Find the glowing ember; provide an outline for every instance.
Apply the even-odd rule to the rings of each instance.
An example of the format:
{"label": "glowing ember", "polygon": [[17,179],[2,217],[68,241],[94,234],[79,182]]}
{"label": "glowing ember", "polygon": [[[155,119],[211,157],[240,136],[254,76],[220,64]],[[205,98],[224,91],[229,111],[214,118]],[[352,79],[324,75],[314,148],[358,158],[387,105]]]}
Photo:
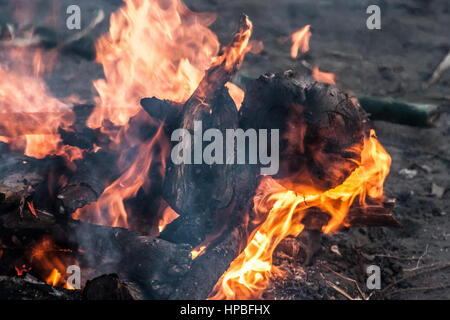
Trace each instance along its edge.
{"label": "glowing ember", "polygon": [[291,49],[291,57],[295,59],[298,55],[299,49],[301,53],[305,53],[310,50],[309,49],[309,42],[311,35],[310,29],[310,25],[306,25],[306,26],[294,33],[291,38],[293,43]]}
{"label": "glowing ember", "polygon": [[316,207],[330,214],[331,218],[328,224],[321,230],[325,233],[335,232],[342,225],[350,207],[358,196],[361,205],[365,205],[366,196],[375,199],[383,200],[383,183],[389,172],[391,158],[375,137],[375,133],[371,130],[370,137],[365,138],[364,145],[361,155],[361,163],[342,184],[332,189],[322,192],[311,187],[305,187],[305,192],[296,192],[288,190],[274,182],[263,182],[260,186],[265,196],[259,203],[255,203],[256,211],[268,211],[266,220],[254,232],[250,238],[246,248],[232,263],[227,271],[221,278],[214,289],[212,299],[244,299],[259,298],[269,282],[272,274],[281,276],[281,272],[272,264],[272,256],[275,249],[282,239],[288,236],[298,236],[304,228],[301,222],[308,208]]}
{"label": "glowing ember", "polygon": [[33,202],[31,202],[27,201],[27,205],[28,205],[30,211],[36,219],[39,219],[39,217],[38,217],[34,207]]}
{"label": "glowing ember", "polygon": [[191,256],[193,260],[196,259],[196,258],[204,253],[207,247],[208,246],[202,245],[198,247],[191,251]]}
{"label": "glowing ember", "polygon": [[15,269],[18,276],[21,276],[25,274],[25,273],[30,271],[31,269],[31,267],[28,267],[24,264],[20,267],[15,266]]}
{"label": "glowing ember", "polygon": [[312,75],[313,77],[316,81],[330,84],[335,85],[335,76],[333,73],[321,72],[317,66],[313,68]]}

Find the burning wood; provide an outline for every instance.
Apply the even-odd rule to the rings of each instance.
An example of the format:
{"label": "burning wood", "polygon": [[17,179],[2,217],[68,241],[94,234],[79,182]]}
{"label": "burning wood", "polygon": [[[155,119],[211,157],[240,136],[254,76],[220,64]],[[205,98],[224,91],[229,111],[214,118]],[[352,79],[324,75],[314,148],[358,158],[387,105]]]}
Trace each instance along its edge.
{"label": "burning wood", "polygon": [[[66,262],[54,253],[64,251],[69,260],[84,263],[86,271],[95,268],[93,275],[106,274],[86,283],[83,295],[86,299],[111,298],[130,299],[140,297],[159,299],[231,299],[260,298],[273,274],[282,275],[272,263],[274,249],[283,250],[283,239],[301,238],[300,248],[290,250],[290,255],[301,256],[305,264],[312,263],[322,233],[330,233],[355,226],[399,226],[391,213],[393,203],[384,200],[383,184],[390,168],[390,157],[368,127],[366,114],[357,102],[334,86],[334,76],[313,69],[313,79],[288,71],[282,74],[267,74],[249,83],[244,91],[230,82],[240,67],[246,54],[256,48],[250,40],[254,26],[246,15],[241,16],[238,29],[231,43],[220,51],[217,37],[207,28],[213,19],[208,15],[195,15],[178,0],[171,0],[166,9],[151,1],[125,0],[126,7],[111,16],[111,30],[97,42],[97,61],[103,65],[105,78],[93,82],[98,94],[94,110],[88,106],[73,109],[52,95],[37,74],[9,72],[0,66],[0,74],[10,76],[0,86],[7,86],[13,95],[0,94],[0,111],[25,124],[21,126],[4,117],[0,121],[0,141],[9,145],[6,163],[0,163],[0,239],[6,246],[0,259],[10,262],[23,275],[34,272],[51,286],[71,288],[63,275]],[[268,134],[280,143],[280,171],[271,177],[260,173],[262,164],[203,163],[194,159],[194,164],[178,163],[169,160],[171,143],[168,139],[176,128],[195,134],[196,121],[201,121],[204,129],[213,129],[222,134],[228,129],[277,130]],[[309,50],[310,30],[308,25],[292,36],[292,58]],[[29,287],[27,280],[0,279],[0,286]],[[25,256],[28,247],[33,248],[28,264],[18,263],[17,252]],[[32,92],[28,94],[20,85],[23,80],[31,82]],[[259,144],[259,148],[275,154],[275,147]],[[62,291],[67,299],[79,298],[79,291],[73,294]],[[30,292],[42,289],[44,297],[50,294],[39,286],[30,286]],[[40,160],[15,155],[12,150]],[[16,103],[25,109],[17,114]]]}

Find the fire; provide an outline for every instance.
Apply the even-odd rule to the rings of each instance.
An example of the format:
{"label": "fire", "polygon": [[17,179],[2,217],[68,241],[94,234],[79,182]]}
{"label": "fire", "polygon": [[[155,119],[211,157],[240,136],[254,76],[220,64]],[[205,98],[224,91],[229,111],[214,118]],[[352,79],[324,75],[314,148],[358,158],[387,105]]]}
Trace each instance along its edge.
{"label": "fire", "polygon": [[196,259],[196,258],[204,253],[207,247],[206,245],[201,245],[191,251],[191,254],[192,260]]}
{"label": "fire", "polygon": [[151,140],[146,142],[141,145],[134,161],[130,167],[116,180],[104,190],[98,201],[89,205],[79,209],[73,214],[73,218],[97,224],[128,228],[128,215],[125,207],[124,200],[135,196],[139,190],[147,181],[148,177],[148,173],[153,162],[157,160],[152,151],[159,144],[162,150],[163,159],[168,152],[165,138],[162,132],[162,126],[160,126],[158,132]]}
{"label": "fire", "polygon": [[[139,148],[131,164],[118,163],[124,173],[105,190],[97,202],[79,210],[74,214],[74,218],[105,225],[128,227],[128,215],[123,201],[135,196],[140,188],[149,184],[148,174],[152,164],[160,163],[163,176],[168,148],[168,140],[163,136],[161,128],[151,141],[143,142],[129,139],[128,124],[130,118],[136,116],[141,109],[139,102],[142,97],[155,97],[183,103],[190,97],[204,76],[205,72],[218,54],[220,46],[216,35],[207,28],[215,19],[215,15],[206,13],[193,13],[180,0],[156,1],[134,0],[124,0],[125,6],[111,15],[109,33],[100,38],[96,44],[97,62],[103,66],[105,78],[93,82],[98,94],[95,109],[86,123],[91,128],[102,128],[105,119],[118,126],[122,126],[120,130],[109,132],[112,148],[123,150],[121,158],[126,158],[133,146]],[[161,231],[165,224],[171,219],[162,221],[158,227]],[[162,151],[158,155],[154,151],[158,145]]]}
{"label": "fire", "polygon": [[291,37],[292,43],[293,43],[291,49],[291,57],[295,59],[298,55],[299,49],[302,53],[306,53],[309,49],[309,42],[311,35],[310,29],[310,25],[306,25],[306,26],[294,33]]}
{"label": "fire", "polygon": [[48,284],[53,286],[57,286],[61,278],[61,276],[60,272],[56,269],[54,268],[49,276],[47,277],[46,282]]}
{"label": "fire", "polygon": [[229,91],[229,93],[233,100],[238,110],[239,110],[243,102],[245,93],[244,92],[241,88],[234,84],[230,82],[227,82],[225,85]]}
{"label": "fire", "polygon": [[[52,51],[44,53],[38,50],[28,52],[23,49],[9,49],[5,54],[4,60],[0,67],[0,141],[10,144],[12,149],[23,152],[27,156],[38,158],[43,158],[48,155],[55,155],[62,156],[71,161],[80,157],[82,151],[78,148],[64,145],[58,131],[59,127],[69,131],[74,120],[74,116],[69,104],[53,96],[41,76],[51,69],[51,63],[47,65],[47,61],[54,61],[57,55]],[[32,61],[31,65],[22,61]]]}
{"label": "fire", "polygon": [[25,273],[30,271],[31,269],[31,267],[27,267],[24,263],[21,267],[15,266],[15,269],[18,276],[21,276],[25,274]]}
{"label": "fire", "polygon": [[27,201],[27,204],[29,209],[33,216],[37,219],[39,219],[39,218],[35,210],[33,202],[31,202]]}
{"label": "fire", "polygon": [[[291,58],[297,58],[299,49],[303,53],[309,52],[309,42],[312,35],[310,31],[310,25],[307,25],[292,35],[292,41],[293,43],[291,47]],[[317,82],[321,82],[330,84],[335,85],[335,75],[332,73],[323,72],[319,70],[318,66],[315,66],[312,71],[312,76]]]}
{"label": "fire", "polygon": [[[334,188],[323,192],[311,186],[305,186],[303,192],[288,190],[269,178],[265,178],[260,186],[261,191],[265,196],[255,200],[255,207],[258,215],[267,215],[266,219],[252,234],[245,249],[232,263],[227,271],[221,278],[214,289],[212,299],[243,299],[260,298],[263,291],[269,283],[271,275],[276,274],[281,276],[281,272],[272,263],[272,256],[275,249],[282,239],[288,236],[298,236],[302,231],[304,227],[301,222],[306,213],[308,208],[315,207],[329,214],[331,218],[327,225],[323,227],[323,233],[331,233],[337,231],[342,225],[350,207],[358,197],[360,204],[365,205],[366,197],[382,200],[383,196],[383,183],[389,172],[391,159],[389,155],[377,140],[373,129],[365,140],[359,165],[342,184]],[[299,190],[303,190],[300,185]]]}
{"label": "fire", "polygon": [[166,226],[179,217],[179,215],[169,206],[167,206],[165,210],[164,210],[162,214],[162,218],[159,221],[158,226],[158,230],[160,234],[163,230],[164,230]]}
{"label": "fire", "polygon": [[312,74],[313,77],[316,81],[330,84],[335,85],[335,76],[333,73],[329,73],[320,71],[318,67],[316,65],[313,69]]}
{"label": "fire", "polygon": [[[58,248],[50,238],[44,238],[31,249],[30,260],[35,270],[43,275],[46,283],[53,286],[57,286],[72,290],[75,289],[71,285],[67,283],[64,276],[66,273],[66,265],[70,265],[63,258],[63,253],[71,253],[71,250]],[[31,270],[31,266],[27,271]]]}
{"label": "fire", "polygon": [[226,71],[240,66],[244,59],[246,54],[247,53],[254,50],[254,45],[250,42],[250,38],[252,34],[253,30],[253,25],[247,16],[243,16],[244,22],[246,27],[244,30],[240,30],[235,36],[232,45],[228,46],[223,49],[223,53],[219,56],[215,57],[213,61],[213,66],[220,65],[224,63]]}
{"label": "fire", "polygon": [[180,103],[186,101],[196,88],[203,77],[205,71],[219,51],[219,43],[216,35],[207,28],[215,19],[215,15],[204,13],[195,13],[191,11],[179,0],[168,0],[163,4],[159,1],[133,0],[124,0],[126,6],[111,15],[109,33],[100,38],[96,44],[97,60],[103,67],[105,78],[95,81],[94,85],[99,95],[96,101],[97,107],[88,121],[88,125],[93,128],[101,128],[103,120],[107,119],[118,125],[125,125],[129,119],[140,111],[139,100],[144,97],[150,97],[155,96],[161,99],[169,99]]}

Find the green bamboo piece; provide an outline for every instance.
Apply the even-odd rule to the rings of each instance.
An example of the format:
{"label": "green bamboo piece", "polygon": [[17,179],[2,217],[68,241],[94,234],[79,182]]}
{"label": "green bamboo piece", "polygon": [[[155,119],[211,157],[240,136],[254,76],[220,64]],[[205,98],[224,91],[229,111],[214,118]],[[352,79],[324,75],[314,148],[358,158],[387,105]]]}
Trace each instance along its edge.
{"label": "green bamboo piece", "polygon": [[415,103],[397,100],[391,98],[373,97],[363,96],[359,98],[360,104],[364,110],[370,114],[370,118],[374,120],[380,120],[413,126],[425,127],[434,126],[436,125],[442,113],[442,109],[438,105],[423,103]]}

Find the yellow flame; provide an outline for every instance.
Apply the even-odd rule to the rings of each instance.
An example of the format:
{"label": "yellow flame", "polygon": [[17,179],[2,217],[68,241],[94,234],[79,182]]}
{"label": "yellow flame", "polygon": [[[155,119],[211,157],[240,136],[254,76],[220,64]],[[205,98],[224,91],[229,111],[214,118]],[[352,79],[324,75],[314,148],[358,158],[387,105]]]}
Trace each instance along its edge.
{"label": "yellow flame", "polygon": [[315,207],[330,214],[331,218],[322,231],[326,233],[334,232],[343,225],[346,216],[351,205],[358,196],[360,203],[364,205],[366,196],[381,200],[383,196],[383,183],[389,172],[391,159],[389,155],[377,140],[373,129],[369,137],[365,139],[359,165],[342,184],[332,189],[322,192],[318,190],[314,192],[312,188],[305,188],[306,192],[302,194],[286,189],[273,181],[263,182],[261,187],[268,188],[264,190],[266,196],[257,204],[258,208],[269,208],[267,218],[252,235],[245,249],[231,264],[229,268],[216,285],[213,291],[212,299],[243,299],[260,298],[263,291],[269,283],[271,274],[282,274],[272,263],[272,256],[275,249],[282,239],[288,236],[298,236],[302,231],[304,227],[301,222],[306,213],[308,208]]}

